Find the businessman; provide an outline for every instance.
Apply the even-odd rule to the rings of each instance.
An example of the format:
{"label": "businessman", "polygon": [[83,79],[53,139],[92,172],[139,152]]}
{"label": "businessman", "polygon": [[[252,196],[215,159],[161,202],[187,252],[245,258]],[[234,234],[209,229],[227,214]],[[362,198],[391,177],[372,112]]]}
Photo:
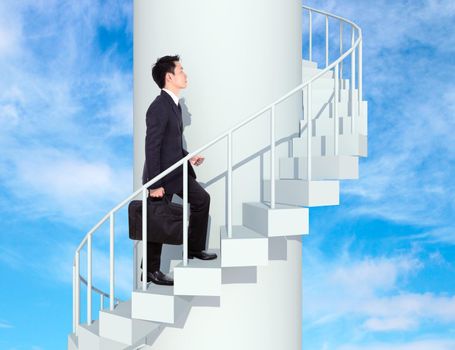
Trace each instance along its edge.
{"label": "businessman", "polygon": [[[145,160],[143,175],[143,185],[147,182],[187,155],[189,153],[183,148],[182,139],[183,134],[182,111],[179,101],[180,90],[187,87],[187,76],[182,67],[179,55],[167,56],[159,58],[152,68],[152,78],[161,90],[161,92],[150,105],[147,111],[146,117]],[[198,166],[204,162],[204,156],[196,155],[189,160],[188,169],[188,201],[190,205],[190,214],[188,234],[188,259],[196,258],[204,260],[216,259],[217,255],[204,251],[206,243],[208,219],[210,203],[210,197],[207,191],[198,184],[192,165]],[[171,200],[174,192],[183,199],[183,164],[148,188],[150,197],[160,197],[167,196]],[[147,281],[162,285],[173,285],[173,279],[160,271],[160,263],[162,247],[161,243],[148,242]]]}

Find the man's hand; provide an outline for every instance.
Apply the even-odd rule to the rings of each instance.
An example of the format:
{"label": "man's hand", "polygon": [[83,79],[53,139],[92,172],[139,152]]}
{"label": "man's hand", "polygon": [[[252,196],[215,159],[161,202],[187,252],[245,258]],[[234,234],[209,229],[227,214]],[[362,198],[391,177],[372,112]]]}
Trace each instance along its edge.
{"label": "man's hand", "polygon": [[164,187],[159,187],[161,188],[153,189],[154,190],[149,190],[149,193],[151,197],[163,197],[164,195]]}
{"label": "man's hand", "polygon": [[191,158],[190,159],[190,163],[193,165],[199,166],[203,162],[205,158],[204,157],[200,155],[197,155]]}

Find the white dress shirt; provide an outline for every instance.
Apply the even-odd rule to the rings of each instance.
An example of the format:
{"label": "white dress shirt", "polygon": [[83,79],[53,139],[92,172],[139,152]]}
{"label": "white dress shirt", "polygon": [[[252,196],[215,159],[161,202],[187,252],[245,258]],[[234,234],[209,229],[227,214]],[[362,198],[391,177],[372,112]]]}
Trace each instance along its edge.
{"label": "white dress shirt", "polygon": [[171,90],[163,88],[162,90],[166,91],[172,98],[174,101],[176,105],[178,105],[179,99],[179,97],[174,94]]}

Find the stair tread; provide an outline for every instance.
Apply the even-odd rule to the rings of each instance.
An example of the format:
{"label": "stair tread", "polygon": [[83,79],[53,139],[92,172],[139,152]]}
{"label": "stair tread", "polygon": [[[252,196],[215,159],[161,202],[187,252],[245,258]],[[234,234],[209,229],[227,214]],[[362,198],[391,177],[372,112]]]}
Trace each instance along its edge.
{"label": "stair tread", "polygon": [[183,265],[183,261],[178,264],[174,267],[174,271],[177,268],[207,268],[211,269],[216,268],[221,268],[220,250],[218,249],[210,249],[206,251],[208,252],[215,253],[217,254],[217,258],[212,260],[201,260],[196,258],[190,259],[188,259],[188,265],[186,266]]}
{"label": "stair tread", "polygon": [[[139,292],[151,294],[159,294],[165,296],[174,296],[174,287],[172,286],[159,285],[152,282],[147,283],[147,290],[145,291],[142,290],[142,287],[138,287],[140,288],[134,290],[134,292]],[[140,282],[141,284],[142,286],[142,282]]]}
{"label": "stair tread", "polygon": [[[318,158],[325,159],[329,160],[330,159],[334,161],[339,161],[343,159],[347,159],[358,158],[357,156],[351,155],[347,155],[340,154],[336,155],[314,155],[310,157],[313,159]],[[309,157],[305,156],[298,156],[294,157],[280,157],[280,161],[282,159],[305,159],[305,160]]]}
{"label": "stair tread", "polygon": [[[275,182],[286,182],[305,183],[313,183],[330,182],[340,182],[337,180],[310,180],[310,181],[303,179],[275,179]],[[270,179],[265,179],[262,181],[266,182],[270,182]]]}
{"label": "stair tread", "polygon": [[98,336],[99,334],[99,320],[94,320],[90,325],[86,324],[87,323],[78,325],[81,327],[82,327],[88,331]]}
{"label": "stair tread", "polygon": [[232,228],[232,237],[230,238],[227,235],[227,227],[225,226],[221,226],[221,231],[222,239],[246,239],[257,238],[262,238],[262,239],[266,238],[264,235],[258,232],[248,228],[242,225],[233,225]]}
{"label": "stair tread", "polygon": [[246,202],[243,204],[254,206],[262,209],[277,210],[295,209],[308,210],[305,208],[303,208],[299,206],[289,205],[285,204],[275,203],[275,208],[273,209],[270,208],[269,202]]}

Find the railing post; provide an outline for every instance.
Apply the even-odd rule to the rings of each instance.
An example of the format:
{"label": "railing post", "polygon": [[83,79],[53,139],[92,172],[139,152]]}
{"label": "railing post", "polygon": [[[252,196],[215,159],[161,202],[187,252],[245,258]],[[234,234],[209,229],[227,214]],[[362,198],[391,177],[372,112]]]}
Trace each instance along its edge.
{"label": "railing post", "polygon": [[148,189],[144,188],[142,192],[142,249],[142,267],[143,265],[142,272],[142,287],[143,291],[147,291],[147,282],[148,278],[147,273],[148,269],[147,262],[147,211],[147,205]]}
{"label": "railing post", "polygon": [[327,15],[325,17],[325,35],[326,39],[325,46],[325,54],[326,68],[329,64],[329,19]]}
{"label": "railing post", "polygon": [[[343,52],[343,23],[344,22],[340,21],[340,56],[342,56]],[[340,77],[341,81],[340,88],[342,88],[341,86],[343,83],[342,78],[343,80],[343,59],[340,63],[340,70],[339,68],[340,73]]]}
{"label": "railing post", "polygon": [[310,9],[309,12],[309,61],[312,61],[312,13]]}
{"label": "railing post", "polygon": [[351,110],[352,134],[355,134],[356,130],[356,121],[354,104],[354,100],[355,86],[356,86],[355,81],[356,74],[355,73],[356,60],[355,57],[356,51],[354,47],[355,38],[355,34],[354,27],[352,28],[351,37],[351,47],[353,50],[351,54],[351,72],[350,93],[351,91],[350,98]]}
{"label": "railing post", "polygon": [[110,279],[109,277],[110,285],[110,311],[114,310],[114,303],[115,293],[114,289],[115,277],[114,263],[115,259],[114,250],[114,243],[115,238],[114,231],[114,213],[111,213],[110,216]]}
{"label": "railing post", "polygon": [[73,310],[72,317],[73,315],[72,324],[73,333],[76,333],[76,313],[77,311],[76,306],[77,308],[76,301],[76,270],[74,261],[73,260],[72,275],[73,295],[72,294],[73,300]]}
{"label": "railing post", "polygon": [[338,132],[339,134],[338,125],[338,107],[339,95],[338,97],[339,91],[338,85],[339,83],[338,74],[339,74],[338,70],[339,70],[338,64],[336,64],[334,70],[334,77],[335,75],[334,84],[334,103],[333,107],[334,119],[334,155],[337,156],[338,154]]}
{"label": "railing post", "polygon": [[137,273],[138,261],[137,242],[138,241],[134,241],[133,244],[133,268],[133,283],[134,289],[138,289]]}
{"label": "railing post", "polygon": [[184,266],[188,266],[188,227],[187,223],[188,217],[188,160],[183,163],[183,262]]}
{"label": "railing post", "polygon": [[273,104],[271,108],[271,131],[270,135],[271,141],[271,147],[270,168],[271,166],[270,175],[270,182],[271,180],[270,187],[271,185],[270,192],[270,201],[271,209],[275,209],[275,104]]}
{"label": "railing post", "polygon": [[227,223],[228,237],[232,239],[232,132],[231,130],[228,134],[228,173],[227,184],[228,188],[227,195]]}
{"label": "railing post", "polygon": [[87,246],[87,324],[91,326],[92,320],[92,235],[90,235],[92,234],[88,235]]}
{"label": "railing post", "polygon": [[362,67],[363,63],[362,56],[362,51],[363,39],[359,33],[360,40],[359,45],[358,52],[359,58],[358,67],[359,71],[358,80],[358,116],[361,116],[361,102],[363,97],[362,94],[363,76]]}
{"label": "railing post", "polygon": [[76,329],[75,331],[77,334],[77,327],[80,323],[80,255],[79,251],[76,251],[75,260],[75,280],[76,284],[75,287],[76,292],[75,299],[75,307],[76,311],[75,318]]}
{"label": "railing post", "polygon": [[100,294],[100,310],[104,310],[104,294]]}
{"label": "railing post", "polygon": [[312,103],[311,88],[311,84],[310,82],[307,86],[307,177],[308,183],[311,179],[311,175],[312,169],[311,170],[312,142]]}

